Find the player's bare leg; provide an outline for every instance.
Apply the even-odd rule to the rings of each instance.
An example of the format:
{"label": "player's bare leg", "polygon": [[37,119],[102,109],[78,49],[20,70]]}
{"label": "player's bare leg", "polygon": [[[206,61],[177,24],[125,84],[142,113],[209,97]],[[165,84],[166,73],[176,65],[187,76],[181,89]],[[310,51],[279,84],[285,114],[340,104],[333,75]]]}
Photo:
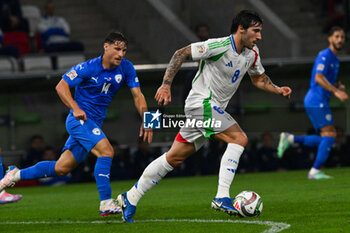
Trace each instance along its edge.
{"label": "player's bare leg", "polygon": [[55,165],[55,171],[58,177],[59,176],[64,176],[71,172],[78,164],[76,160],[73,155],[73,153],[69,150],[65,150],[57,161]]}
{"label": "player's bare leg", "polygon": [[213,135],[213,138],[227,143],[227,148],[222,157],[220,166],[218,188],[217,193],[211,204],[212,208],[228,213],[230,215],[239,213],[233,206],[229,191],[230,187],[237,169],[240,157],[248,141],[246,134],[242,131],[238,124],[235,124],[223,132]]}

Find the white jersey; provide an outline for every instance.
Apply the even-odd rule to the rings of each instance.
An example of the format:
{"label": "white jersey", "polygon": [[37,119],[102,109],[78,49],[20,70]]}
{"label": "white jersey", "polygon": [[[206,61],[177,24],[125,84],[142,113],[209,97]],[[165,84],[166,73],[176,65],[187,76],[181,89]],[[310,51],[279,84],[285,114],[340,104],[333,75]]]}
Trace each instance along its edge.
{"label": "white jersey", "polygon": [[261,75],[265,71],[261,63],[258,49],[255,45],[253,49],[244,48],[241,54],[238,55],[232,35],[227,37],[219,38],[191,44],[191,51],[193,60],[201,60],[198,72],[194,78],[192,84],[192,88],[186,100],[185,107],[198,107],[203,104],[204,100],[214,103],[220,108],[225,109],[229,101],[238,88],[239,84],[247,71],[249,75]]}

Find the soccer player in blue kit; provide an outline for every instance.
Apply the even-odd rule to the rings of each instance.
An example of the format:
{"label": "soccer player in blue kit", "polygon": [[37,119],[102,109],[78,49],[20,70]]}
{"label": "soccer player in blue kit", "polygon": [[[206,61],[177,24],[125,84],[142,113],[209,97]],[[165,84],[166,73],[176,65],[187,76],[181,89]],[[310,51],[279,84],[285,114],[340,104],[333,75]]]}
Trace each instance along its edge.
{"label": "soccer player in blue kit", "polygon": [[[12,186],[19,180],[30,180],[44,177],[65,176],[71,171],[81,162],[82,162],[90,151],[97,157],[94,172],[97,187],[100,197],[100,214],[103,216],[121,213],[120,209],[111,197],[110,174],[110,170],[114,153],[112,146],[101,129],[102,124],[107,112],[107,108],[113,97],[124,82],[126,82],[131,91],[135,105],[142,118],[143,111],[147,111],[147,106],[146,101],[141,91],[139,81],[132,63],[124,58],[127,48],[128,41],[124,35],[119,32],[111,32],[106,37],[104,43],[104,52],[101,56],[77,65],[70,69],[67,73],[63,75],[61,80],[56,87],[57,92],[63,103],[70,108],[70,112],[66,120],[66,127],[69,134],[70,135],[62,151],[60,158],[56,161],[42,161],[31,167],[20,170],[14,166],[10,166],[5,177],[0,182],[0,192],[7,187]],[[151,129],[144,130],[141,123],[140,134],[149,144],[152,140],[153,133]],[[75,88],[75,96],[73,100],[70,88]]]}
{"label": "soccer player in blue kit", "polygon": [[318,55],[313,65],[310,88],[304,99],[304,105],[307,113],[316,131],[320,132],[320,135],[315,135],[295,136],[286,132],[281,133],[278,148],[278,157],[282,158],[285,151],[292,143],[300,143],[306,146],[318,147],[318,151],[313,166],[308,174],[308,179],[329,179],[330,177],[320,170],[322,165],[326,162],[333,143],[335,142],[336,132],[332,115],[329,105],[329,101],[331,93],[336,97],[343,102],[347,100],[348,96],[345,92],[345,87],[337,78],[339,67],[339,60],[338,55],[345,42],[345,34],[343,29],[335,25],[330,31],[328,37],[329,47],[321,51]]}

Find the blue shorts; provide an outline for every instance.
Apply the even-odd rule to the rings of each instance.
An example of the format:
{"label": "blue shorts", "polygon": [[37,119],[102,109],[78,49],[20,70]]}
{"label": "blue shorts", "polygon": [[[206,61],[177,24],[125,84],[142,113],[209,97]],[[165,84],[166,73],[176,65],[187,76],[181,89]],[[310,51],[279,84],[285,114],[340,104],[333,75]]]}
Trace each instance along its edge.
{"label": "blue shorts", "polygon": [[68,149],[72,151],[74,157],[78,163],[82,162],[90,151],[98,142],[106,137],[105,135],[98,125],[93,121],[88,118],[87,121],[77,120],[71,112],[66,119],[66,129],[70,136],[66,142],[62,152]]}
{"label": "blue shorts", "polygon": [[307,98],[304,99],[304,104],[306,112],[312,123],[314,127],[317,132],[322,128],[329,125],[333,125],[335,123],[334,122],[331,110],[329,106],[328,102],[321,102],[311,101]]}

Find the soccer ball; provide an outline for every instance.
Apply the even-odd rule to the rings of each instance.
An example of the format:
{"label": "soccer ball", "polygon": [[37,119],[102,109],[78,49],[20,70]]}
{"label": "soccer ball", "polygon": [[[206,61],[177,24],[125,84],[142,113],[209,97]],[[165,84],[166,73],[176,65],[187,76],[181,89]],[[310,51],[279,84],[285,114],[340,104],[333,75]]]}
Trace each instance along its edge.
{"label": "soccer ball", "polygon": [[263,203],[261,197],[256,193],[252,191],[242,191],[242,192],[238,194],[235,198],[233,202],[234,207],[238,210],[240,216],[245,217],[254,217],[260,215],[261,212],[263,208]]}

